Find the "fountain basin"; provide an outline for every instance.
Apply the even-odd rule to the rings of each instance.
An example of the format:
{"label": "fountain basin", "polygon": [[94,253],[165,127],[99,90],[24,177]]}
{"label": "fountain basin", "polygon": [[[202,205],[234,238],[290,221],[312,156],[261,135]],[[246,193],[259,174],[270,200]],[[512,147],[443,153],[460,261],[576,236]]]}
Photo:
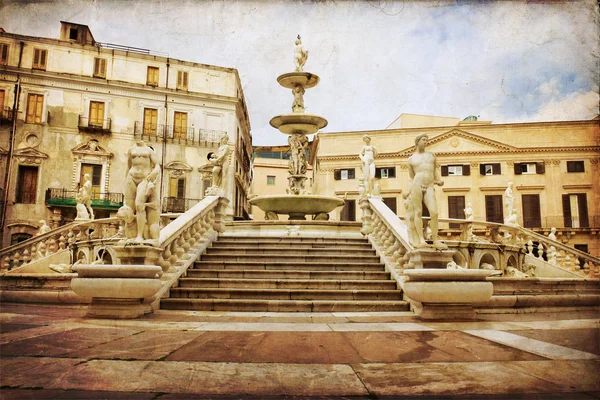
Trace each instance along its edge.
{"label": "fountain basin", "polygon": [[266,213],[284,214],[289,215],[289,220],[304,220],[306,215],[316,215],[329,213],[338,207],[343,206],[344,200],[334,197],[314,195],[291,195],[268,195],[255,197],[249,200],[250,204],[258,207]]}
{"label": "fountain basin", "polygon": [[311,88],[316,86],[319,82],[320,78],[316,75],[310,73],[304,72],[290,72],[292,73],[281,74],[277,79],[278,83],[282,86],[286,88],[293,89],[297,86],[301,86],[305,88]]}
{"label": "fountain basin", "polygon": [[309,135],[317,132],[321,129],[327,126],[327,120],[320,116],[311,114],[299,113],[293,113],[291,114],[286,114],[273,117],[270,121],[270,125],[278,129],[285,134],[297,134],[297,133]]}

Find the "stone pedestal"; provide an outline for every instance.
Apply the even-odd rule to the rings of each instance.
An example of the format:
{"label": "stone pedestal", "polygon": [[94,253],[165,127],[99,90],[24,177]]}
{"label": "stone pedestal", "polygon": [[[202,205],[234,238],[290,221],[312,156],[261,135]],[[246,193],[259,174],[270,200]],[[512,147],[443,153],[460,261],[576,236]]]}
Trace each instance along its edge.
{"label": "stone pedestal", "polygon": [[164,249],[158,247],[142,244],[117,244],[113,248],[117,257],[116,262],[123,265],[144,265],[148,266],[159,265],[159,258]]}
{"label": "stone pedestal", "polygon": [[78,277],[73,279],[71,283],[72,290],[80,296],[91,297],[92,301],[88,309],[88,316],[98,318],[128,319],[140,317],[152,311],[150,304],[161,287],[160,277],[162,273],[161,267],[152,265],[79,265],[73,268],[78,273]]}
{"label": "stone pedestal", "polygon": [[405,270],[404,274],[409,278],[403,283],[403,290],[407,297],[421,304],[421,308],[416,310],[422,319],[445,320],[475,319],[476,315],[473,304],[489,301],[493,293],[493,284],[485,280],[495,271],[480,270],[416,269],[414,270]]}
{"label": "stone pedestal", "polygon": [[432,269],[446,269],[449,262],[453,261],[454,250],[436,250],[432,248],[420,248],[411,251],[409,257],[409,264],[415,269],[431,268]]}

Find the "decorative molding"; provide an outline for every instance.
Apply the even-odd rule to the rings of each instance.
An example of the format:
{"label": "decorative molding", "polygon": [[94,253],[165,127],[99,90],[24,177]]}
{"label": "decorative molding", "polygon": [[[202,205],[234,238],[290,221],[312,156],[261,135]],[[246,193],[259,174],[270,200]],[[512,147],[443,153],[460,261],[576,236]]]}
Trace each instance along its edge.
{"label": "decorative molding", "polygon": [[20,164],[40,165],[43,160],[49,158],[48,154],[42,152],[36,149],[28,147],[29,148],[25,148],[14,150],[14,157],[18,160]]}
{"label": "decorative molding", "polygon": [[471,162],[470,165],[472,168],[476,168],[478,167],[480,163],[478,162]]}
{"label": "decorative molding", "polygon": [[545,185],[519,185],[514,187],[516,188],[514,189],[521,190],[543,190],[545,187]]}
{"label": "decorative molding", "polygon": [[507,166],[510,167],[514,167],[514,161],[507,161]]}
{"label": "decorative molding", "polygon": [[442,190],[444,192],[469,192],[470,190],[470,188],[455,188],[443,187]]}
{"label": "decorative molding", "polygon": [[506,190],[506,187],[479,187],[479,190],[485,192],[494,192],[498,191],[503,192]]}
{"label": "decorative molding", "polygon": [[177,173],[180,174],[176,176],[178,176],[182,175],[182,174],[193,170],[193,168],[186,163],[185,162],[177,161],[172,161],[167,164],[164,168],[168,170],[173,170],[170,172],[172,176],[174,176],[173,174]]}
{"label": "decorative molding", "polygon": [[401,171],[407,171],[408,169],[408,164],[403,162],[402,164],[401,162],[399,166]]}
{"label": "decorative molding", "polygon": [[563,189],[569,190],[586,189],[590,189],[592,188],[592,184],[565,184],[564,186],[563,184]]}
{"label": "decorative molding", "polygon": [[600,161],[600,159],[598,158],[592,158],[590,161],[592,165],[598,165],[598,164]]}
{"label": "decorative molding", "polygon": [[548,159],[543,161],[546,166],[559,166],[560,164],[560,160],[556,159]]}
{"label": "decorative molding", "polygon": [[72,153],[80,158],[89,156],[103,160],[103,161],[112,158],[114,154],[108,150],[98,143],[98,141],[94,139],[90,139],[88,142],[80,144],[71,149]]}

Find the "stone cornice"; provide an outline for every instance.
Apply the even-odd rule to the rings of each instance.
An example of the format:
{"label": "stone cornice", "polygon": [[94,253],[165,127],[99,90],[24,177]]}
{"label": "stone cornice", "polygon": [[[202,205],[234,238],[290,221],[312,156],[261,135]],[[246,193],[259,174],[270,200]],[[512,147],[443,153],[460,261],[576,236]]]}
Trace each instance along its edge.
{"label": "stone cornice", "polygon": [[443,187],[442,190],[444,192],[469,192],[470,190],[470,188],[457,188],[447,187]]}
{"label": "stone cornice", "polygon": [[568,190],[574,190],[587,189],[591,189],[593,185],[589,184],[565,184],[564,186],[563,184],[563,189]]}
{"label": "stone cornice", "polygon": [[479,190],[484,192],[488,192],[495,191],[493,192],[500,191],[505,191],[506,189],[507,188],[503,186],[501,187],[479,187]]}
{"label": "stone cornice", "polygon": [[545,185],[516,185],[515,188],[517,190],[543,190],[545,187]]}

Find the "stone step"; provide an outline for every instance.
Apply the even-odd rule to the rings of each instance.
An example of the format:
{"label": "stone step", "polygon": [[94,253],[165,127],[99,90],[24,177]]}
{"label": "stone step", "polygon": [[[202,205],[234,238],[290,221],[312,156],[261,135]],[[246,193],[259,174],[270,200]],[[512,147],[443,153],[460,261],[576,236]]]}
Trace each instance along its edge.
{"label": "stone step", "polygon": [[171,310],[219,311],[241,311],[252,312],[259,311],[282,312],[384,312],[388,311],[393,312],[410,311],[409,302],[401,301],[343,301],[321,300],[260,300],[238,299],[200,299],[178,298],[166,298],[161,300],[161,308]]}
{"label": "stone step", "polygon": [[293,255],[269,254],[257,255],[233,253],[216,255],[208,254],[200,255],[201,261],[236,262],[257,262],[268,263],[280,261],[284,261],[287,263],[300,263],[304,262],[311,263],[377,263],[381,260],[378,256],[364,256],[342,255]]}
{"label": "stone step", "polygon": [[170,291],[170,298],[224,299],[284,300],[401,300],[402,296],[400,290],[321,290],[299,289],[249,289],[227,288],[172,288]]}
{"label": "stone step", "polygon": [[224,236],[219,236],[218,242],[222,243],[235,242],[242,242],[244,241],[254,243],[337,243],[360,244],[369,244],[368,239],[364,238],[327,237],[277,237],[255,236],[230,236],[226,235]]}
{"label": "stone step", "polygon": [[316,256],[337,256],[341,255],[366,256],[376,257],[376,252],[371,248],[360,249],[348,248],[334,248],[330,247],[322,248],[303,248],[291,247],[287,244],[286,247],[276,248],[249,247],[219,248],[209,248],[205,254],[213,256],[218,255],[223,255],[227,256],[232,254],[259,255],[267,255],[280,257],[299,256],[307,255]]}
{"label": "stone step", "polygon": [[240,270],[290,270],[313,271],[354,271],[358,272],[367,271],[383,271],[385,266],[381,263],[358,263],[340,262],[336,263],[302,262],[261,262],[239,261],[203,261],[195,261],[194,268],[199,269],[217,269]]}
{"label": "stone step", "polygon": [[344,279],[355,280],[379,280],[390,279],[390,274],[382,271],[327,271],[293,270],[264,270],[266,269],[256,270],[252,269],[242,270],[210,269],[198,269],[192,268],[187,271],[187,278],[217,278],[246,279],[317,279],[321,280],[328,279],[340,280]]}
{"label": "stone step", "polygon": [[179,281],[179,288],[259,288],[282,289],[304,289],[345,290],[396,290],[396,282],[389,280],[344,280],[322,279],[236,279],[188,278],[181,278]]}
{"label": "stone step", "polygon": [[[280,248],[289,249],[292,242],[264,242],[259,240],[255,241],[239,240],[240,241],[222,240],[220,239],[213,243],[211,248],[238,248],[252,247],[276,249]],[[372,250],[372,246],[368,243],[337,242],[293,242],[293,247],[296,249],[313,248],[342,248],[350,250],[357,249],[367,249]]]}

